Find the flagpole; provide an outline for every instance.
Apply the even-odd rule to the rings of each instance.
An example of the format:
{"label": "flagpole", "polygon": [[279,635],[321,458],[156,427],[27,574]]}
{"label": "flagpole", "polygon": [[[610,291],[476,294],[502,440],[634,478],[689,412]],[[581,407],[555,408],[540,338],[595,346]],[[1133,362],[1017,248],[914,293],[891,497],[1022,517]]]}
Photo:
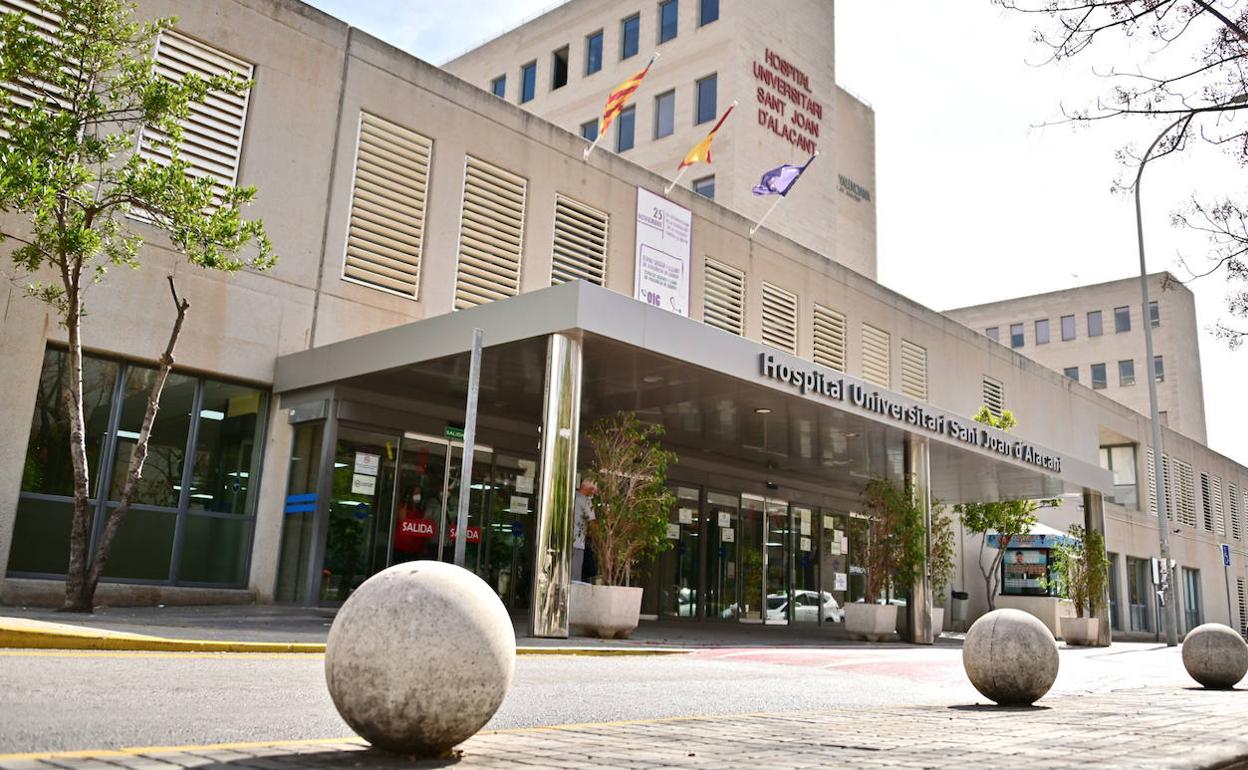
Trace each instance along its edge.
{"label": "flagpole", "polygon": [[[687,165],[683,165],[679,168],[677,176],[671,182],[664,190],[664,195],[668,195],[671,191],[678,183],[687,169],[694,164],[686,159]],[[728,109],[721,117],[708,136],[714,136],[727,118],[739,103],[737,100],[734,100]],[[707,161],[709,164],[709,151],[708,149]]]}
{"label": "flagpole", "polygon": [[664,190],[664,195],[668,195],[678,183],[690,166],[684,166],[679,171],[675,178],[672,181]]}
{"label": "flagpole", "polygon": [[[598,145],[605,131],[600,131],[591,144],[583,153],[583,160],[587,160],[592,152]],[[648,73],[648,71],[660,57],[660,52],[655,51],[647,65],[644,69],[642,73]]]}
{"label": "flagpole", "polygon": [[785,198],[785,196],[778,196],[776,200],[755,225],[751,229],[749,234],[751,239],[764,222]]}

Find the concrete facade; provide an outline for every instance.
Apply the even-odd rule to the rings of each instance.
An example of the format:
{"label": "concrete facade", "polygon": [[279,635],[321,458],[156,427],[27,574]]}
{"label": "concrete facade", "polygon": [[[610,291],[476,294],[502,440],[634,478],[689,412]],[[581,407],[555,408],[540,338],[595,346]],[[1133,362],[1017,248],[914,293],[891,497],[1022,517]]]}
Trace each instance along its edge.
{"label": "concrete facade", "polygon": [[[638,187],[660,192],[666,180],[628,157],[600,151],[584,162],[582,137],[438,69],[294,0],[214,0],[190,7],[162,0],[144,0],[139,7],[142,18],[179,14],[179,31],[256,64],[238,182],[260,186],[253,214],[265,220],[281,260],[272,272],[218,276],[180,264],[159,232],[134,222],[146,240],[142,271],[110,273],[105,285],[92,291],[84,335],[89,350],[133,361],[152,361],[162,348],[172,313],[163,303],[165,274],[174,274],[192,307],[178,352],[179,369],[272,388],[277,358],[452,312],[458,279],[466,158],[481,159],[525,180],[519,294],[550,287],[557,194],[589,205],[610,217],[604,286],[631,297],[634,284]],[[845,315],[846,375],[866,374],[868,329],[884,333],[884,389],[900,391],[922,384],[922,401],[957,415],[972,415],[984,400],[983,377],[1002,383],[1005,403],[1021,420],[1017,436],[1095,466],[1103,445],[1135,445],[1138,499],[1146,502],[1148,422],[1140,413],[877,283],[867,271],[766,229],[751,238],[752,214],[679,188],[669,198],[692,211],[690,318],[704,321],[707,258],[739,270],[743,278],[744,339],[763,340],[763,297],[768,285],[795,295],[795,356],[814,359],[816,305]],[[410,297],[343,278],[362,112],[385,119],[432,141],[418,287]],[[45,348],[63,341],[63,334],[43,307],[10,288],[0,318],[0,351],[8,364],[0,375],[2,424],[16,426],[0,446],[0,574],[6,574],[34,400]],[[1248,574],[1244,540],[1200,525],[1200,473],[1217,474],[1225,491],[1248,492],[1248,470],[1169,429],[1166,455],[1194,468],[1197,524],[1174,535],[1174,559],[1201,570],[1200,612],[1209,620],[1243,616],[1222,593],[1218,540],[1232,543],[1231,585]],[[270,407],[246,584],[232,587],[265,602],[274,599],[293,435],[276,397]],[[1143,504],[1106,506],[1108,548],[1117,554],[1121,589],[1125,555],[1146,559],[1156,552],[1156,520]],[[802,26],[799,19],[748,37],[748,57],[784,38],[793,49],[806,51],[806,36],[818,37],[828,51],[826,67],[803,67],[834,104],[829,25],[826,37]],[[979,540],[966,540],[952,587],[971,591],[973,609],[984,602],[973,561]],[[18,602],[47,589],[50,581],[9,573],[0,584],[0,601]],[[150,586],[133,592],[195,600],[197,588]],[[387,406],[398,421],[420,401],[408,395]],[[696,62],[686,72],[670,66],[671,84],[687,90]],[[741,475],[762,490],[771,477],[762,466]],[[707,34],[730,36],[731,4],[722,17]],[[831,245],[840,231],[829,219],[803,219],[823,226]],[[1242,523],[1248,501],[1222,506],[1228,523],[1235,510]],[[743,166],[771,154],[737,148]],[[681,15],[681,36],[696,18],[691,2]],[[642,57],[654,28],[642,13]],[[715,143],[726,159],[732,155],[731,132]],[[571,14],[592,4],[580,0],[551,13]],[[911,363],[921,353],[922,374],[903,366],[903,348]],[[577,21],[565,37],[578,39],[587,20]],[[576,114],[596,115],[601,95]],[[861,112],[859,128],[868,135],[870,112]],[[1163,330],[1174,315],[1163,305]],[[830,200],[846,195],[829,186]]]}

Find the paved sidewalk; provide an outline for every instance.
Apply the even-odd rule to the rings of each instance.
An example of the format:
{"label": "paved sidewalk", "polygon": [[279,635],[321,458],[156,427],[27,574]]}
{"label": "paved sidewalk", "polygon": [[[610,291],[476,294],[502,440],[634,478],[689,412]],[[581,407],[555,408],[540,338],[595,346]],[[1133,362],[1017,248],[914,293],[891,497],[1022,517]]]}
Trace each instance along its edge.
{"label": "paved sidewalk", "polygon": [[19,759],[0,756],[0,770],[28,770],[36,768],[161,770],[188,766],[216,770],[320,768],[531,767],[580,768],[787,768],[812,767],[927,768],[1217,768],[1248,767],[1248,691],[1206,691],[1193,688],[1168,687],[1117,691],[1110,694],[1052,698],[1031,709],[1006,709],[984,705],[920,706],[647,720],[498,731],[480,734],[462,745],[454,758],[419,762],[382,754],[354,740],[232,745],[71,753]]}

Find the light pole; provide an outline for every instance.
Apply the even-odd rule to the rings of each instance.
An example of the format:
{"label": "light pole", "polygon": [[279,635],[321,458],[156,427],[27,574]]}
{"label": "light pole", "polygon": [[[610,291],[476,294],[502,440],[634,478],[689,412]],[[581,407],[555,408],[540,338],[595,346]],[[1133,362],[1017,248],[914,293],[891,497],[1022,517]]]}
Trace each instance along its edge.
{"label": "light pole", "polygon": [[1154,478],[1160,546],[1160,562],[1158,572],[1162,582],[1161,588],[1163,609],[1169,617],[1166,626],[1167,646],[1176,646],[1178,614],[1173,594],[1174,590],[1170,562],[1168,512],[1162,468],[1163,442],[1158,410],[1155,361],[1141,209],[1141,187],[1143,171],[1157,145],[1177,124],[1190,119],[1191,114],[1185,114],[1170,124],[1157,136],[1144,155],[1139,166],[1135,183],[1135,200],[1142,300],[1142,315],[1146,345],[1146,366],[1150,405],[1150,413],[1154,459]]}

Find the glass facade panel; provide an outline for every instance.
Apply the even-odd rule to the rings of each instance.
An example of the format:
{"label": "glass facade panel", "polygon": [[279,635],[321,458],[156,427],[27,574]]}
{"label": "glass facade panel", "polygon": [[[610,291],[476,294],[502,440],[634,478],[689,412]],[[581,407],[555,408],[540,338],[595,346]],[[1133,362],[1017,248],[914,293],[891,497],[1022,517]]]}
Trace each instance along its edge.
{"label": "glass facade panel", "polygon": [[1202,603],[1200,585],[1200,570],[1183,567],[1182,571],[1184,598],[1183,609],[1184,613],[1185,633],[1202,624]]}
{"label": "glass facade panel", "polygon": [[52,499],[31,497],[24,495],[19,500],[12,538],[12,546],[9,553],[8,570],[15,573],[63,574],[67,571],[70,528],[73,512],[73,499]]}
{"label": "glass facade panel", "polygon": [[654,137],[658,139],[671,135],[674,131],[675,105],[675,91],[669,91],[655,97],[655,114]]}
{"label": "glass facade panel", "polygon": [[506,75],[501,75],[493,80],[491,83],[491,90],[496,97],[505,98],[506,86]]}
{"label": "glass facade panel", "polygon": [[536,82],[536,62],[532,62],[522,67],[521,76],[521,86],[520,103],[525,103],[531,100],[535,97]]}
{"label": "glass facade panel", "polygon": [[1077,382],[1079,381],[1079,367],[1068,367],[1064,368],[1063,372],[1066,377]]}
{"label": "glass facade panel", "polygon": [[1035,330],[1035,344],[1040,345],[1050,343],[1050,325],[1048,319],[1037,319],[1034,324]]}
{"label": "glass facade panel", "polygon": [[600,30],[586,37],[586,62],[585,75],[593,74],[601,70],[603,61],[603,32]]}
{"label": "glass facade panel", "polygon": [[1135,632],[1151,631],[1149,620],[1148,605],[1151,597],[1150,586],[1150,566],[1148,560],[1127,557],[1126,561],[1127,573],[1127,597],[1129,613],[1129,630]]}
{"label": "glass facade panel", "polygon": [[788,566],[789,556],[787,542],[790,536],[789,507],[785,502],[768,500],[765,505],[766,515],[766,618],[767,622],[782,623],[787,622],[791,619]]}
{"label": "glass facade panel", "polygon": [[[169,580],[177,518],[177,511],[164,511],[132,508],[126,515],[113,541],[103,577],[130,580],[147,580],[164,582]],[[107,511],[111,511],[113,506],[109,506]]]}
{"label": "glass facade panel", "polygon": [[287,495],[285,499],[278,573],[275,594],[276,601],[292,602],[301,600],[307,579],[317,506],[320,463],[324,430],[324,422],[299,423],[294,429],[288,475]]}
{"label": "glass facade panel", "polygon": [[262,440],[262,414],[265,403],[264,392],[250,387],[207,380],[203,387],[188,502],[189,510],[206,511],[244,515],[250,512],[248,504],[252,478],[258,477],[260,453],[256,448]]}
{"label": "glass facade panel", "polygon": [[713,492],[707,492],[707,552],[706,599],[703,604],[705,616],[715,618],[734,618],[738,616],[740,607],[738,603],[738,571],[739,567],[737,535],[739,516],[739,498],[735,495]]}
{"label": "glass facade panel", "polygon": [[1134,364],[1134,360],[1122,360],[1118,362],[1120,386],[1133,386],[1135,383]]}
{"label": "glass facade panel", "polygon": [[791,602],[790,621],[802,623],[817,623],[821,621],[822,605],[831,600],[831,594],[821,594],[818,580],[819,554],[817,545],[819,516],[812,508],[794,505],[792,509],[790,547],[790,568],[789,577]]}
{"label": "glass facade panel", "polygon": [[765,575],[763,569],[763,559],[766,525],[764,503],[763,499],[752,497],[742,497],[740,515],[739,547],[741,583],[738,617],[751,620],[763,620],[763,596]]}
{"label": "glass facade panel", "polygon": [[675,504],[669,513],[667,533],[670,548],[659,555],[661,604],[659,614],[671,617],[696,617],[698,613],[699,534],[701,525],[700,492],[698,488],[678,487],[674,490],[676,498]]}
{"label": "glass facade panel", "polygon": [[621,112],[617,119],[617,152],[623,152],[633,148],[635,145],[635,133],[636,113],[634,107],[628,107]]}
{"label": "glass facade panel", "polygon": [[591,142],[598,138],[599,121],[595,119],[583,123],[580,128],[580,133],[583,138]]}
{"label": "glass facade panel", "polygon": [[1087,335],[1090,337],[1098,337],[1103,335],[1103,324],[1102,311],[1096,310],[1087,313]]}
{"label": "glass facade panel", "polygon": [[678,0],[664,0],[659,5],[659,43],[663,43],[673,39],[677,36],[678,28]]}
{"label": "glass facade panel", "polygon": [[700,0],[699,27],[718,20],[719,16],[719,0]]}
{"label": "glass facade panel", "polygon": [[717,75],[711,75],[697,81],[696,86],[696,100],[695,125],[714,120],[717,115]]}
{"label": "glass facade panel", "polygon": [[1107,382],[1106,365],[1103,363],[1097,363],[1090,366],[1092,385],[1093,389],[1103,389],[1107,387]]}
{"label": "glass facade panel", "polygon": [[[132,504],[174,508],[178,507],[182,489],[182,476],[185,469],[186,447],[195,401],[196,379],[173,371],[168,377],[160,398],[160,406],[153,424],[141,478],[132,497]],[[117,442],[111,477],[109,500],[118,500],[122,494],[133,447],[137,441],[145,414],[150,391],[158,371],[144,367],[130,366],[122,392],[121,412],[117,434]]]}
{"label": "glass facade panel", "polygon": [[1122,505],[1134,507],[1138,507],[1138,498],[1136,468],[1136,447],[1132,444],[1100,447],[1100,466],[1113,472],[1115,491],[1110,500]]}
{"label": "glass facade panel", "polygon": [[715,198],[715,177],[713,175],[693,181],[692,188],[695,193],[712,200]]}
{"label": "glass facade panel", "polygon": [[252,520],[232,517],[205,516],[191,514],[185,519],[178,575],[179,582],[236,585],[245,583],[251,539]]}
{"label": "glass facade panel", "polygon": [[1061,329],[1061,339],[1064,341],[1070,341],[1076,338],[1075,315],[1067,315],[1061,317],[1060,321]]}
{"label": "glass facade panel", "polygon": [[1111,552],[1107,554],[1108,563],[1109,605],[1111,630],[1121,631],[1121,624],[1119,611],[1120,601],[1120,578],[1118,573],[1119,561],[1119,555]]}
{"label": "glass facade panel", "polygon": [[1010,344],[1012,348],[1019,348],[1023,347],[1025,343],[1024,334],[1024,325],[1021,323],[1010,324]]}
{"label": "glass facade panel", "polygon": [[1154,357],[1154,376],[1156,382],[1164,382],[1165,377],[1163,356],[1158,355]]}
{"label": "glass facade panel", "polygon": [[1160,327],[1160,318],[1158,301],[1150,301],[1149,309],[1150,325],[1154,328]]}
{"label": "glass facade panel", "polygon": [[637,54],[639,50],[640,28],[640,15],[635,15],[621,21],[621,59],[627,59]]}
{"label": "glass facade panel", "polygon": [[1114,312],[1115,332],[1118,333],[1129,332],[1131,329],[1130,310],[1129,306],[1115,308]]}

